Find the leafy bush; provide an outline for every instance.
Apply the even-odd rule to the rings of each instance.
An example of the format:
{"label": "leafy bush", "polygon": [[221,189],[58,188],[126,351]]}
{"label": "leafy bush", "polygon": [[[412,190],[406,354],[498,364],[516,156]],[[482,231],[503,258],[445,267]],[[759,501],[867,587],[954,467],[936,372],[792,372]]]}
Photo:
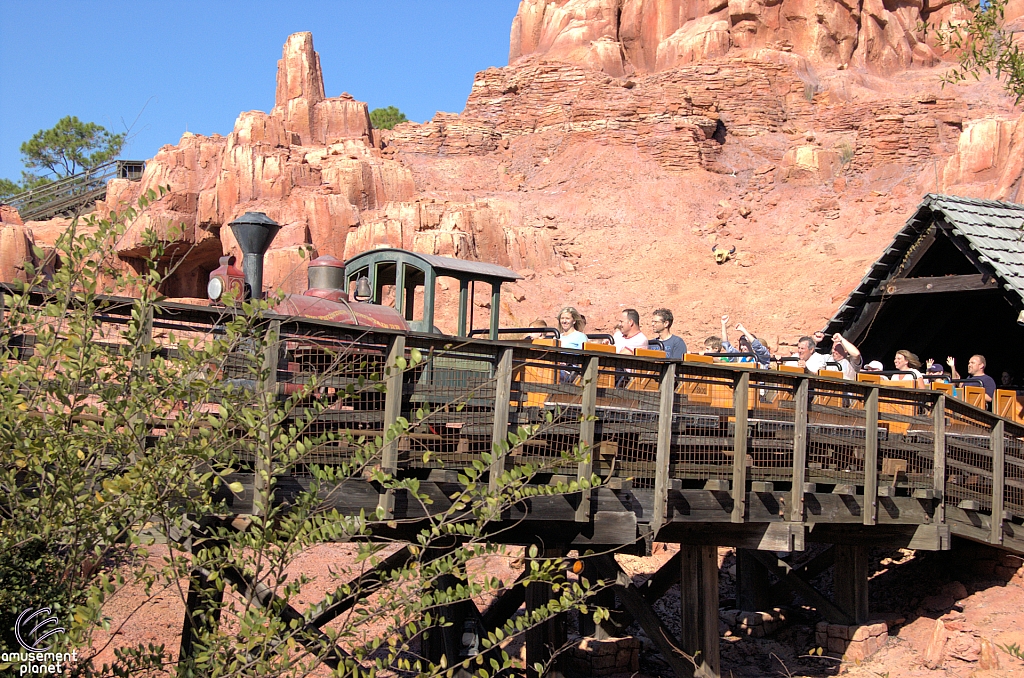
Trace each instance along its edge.
{"label": "leafy bush", "polygon": [[[4,616],[29,604],[58,605],[67,634],[56,637],[55,651],[75,647],[81,660],[74,673],[85,676],[135,676],[166,668],[172,654],[166,647],[120,647],[112,666],[93,666],[95,631],[111,626],[105,605],[121,590],[132,585],[155,597],[159,591],[189,592],[202,603],[185,638],[192,655],[178,666],[179,675],[305,675],[324,662],[340,675],[392,672],[435,676],[446,669],[415,653],[416,642],[452,624],[455,613],[471,599],[503,587],[494,577],[470,578],[475,561],[504,552],[486,536],[492,523],[512,506],[532,496],[575,492],[599,483],[598,477],[546,486],[532,484],[536,474],[556,470],[526,463],[502,472],[494,489],[483,478],[496,454],[507,455],[557,418],[519,430],[459,473],[459,486],[441,510],[416,478],[394,476],[381,467],[382,451],[437,414],[424,409],[398,421],[384,436],[353,437],[318,427],[317,416],[364,395],[383,391],[389,373],[421,369],[428,358],[414,350],[364,380],[344,379],[347,368],[367,362],[350,347],[329,342],[314,347],[328,368],[303,375],[305,382],[283,399],[271,379],[284,346],[278,324],[266,314],[273,301],[247,301],[237,313],[225,311],[214,327],[170,330],[158,344],[153,332],[168,253],[152,231],[142,236],[151,253],[138,273],[111,258],[125,232],[159,195],[151,192],[122,214],[76,221],[56,246],[61,265],[51,280],[8,290],[3,299],[8,316],[0,331],[0,550]],[[465,661],[472,670],[488,676],[516,663],[500,647],[510,639],[568,609],[602,615],[586,604],[596,583],[567,580],[564,561],[540,557],[532,547],[520,585],[542,582],[556,590],[552,601],[526,618],[515,618],[480,638],[480,654]],[[328,542],[359,542],[354,570],[334,573],[341,581],[319,610],[348,598],[345,615],[323,629],[309,624],[293,607],[308,579],[285,577],[288,566],[311,547]],[[402,527],[383,510],[346,516],[331,503],[353,481],[403,493],[431,515],[397,545],[368,540],[369,535]],[[409,557],[381,572],[377,585],[351,580],[362,570],[376,566],[397,547]],[[247,481],[252,489],[252,514],[239,519],[230,504],[240,502]],[[146,537],[156,530],[168,540],[166,555],[156,561]],[[282,495],[278,480],[299,473],[309,482]],[[369,620],[384,620],[385,632],[368,639],[361,630]],[[135,299],[106,298],[102,291],[134,290]],[[585,451],[578,450],[561,461],[577,464]],[[459,410],[465,401],[445,404]]]}

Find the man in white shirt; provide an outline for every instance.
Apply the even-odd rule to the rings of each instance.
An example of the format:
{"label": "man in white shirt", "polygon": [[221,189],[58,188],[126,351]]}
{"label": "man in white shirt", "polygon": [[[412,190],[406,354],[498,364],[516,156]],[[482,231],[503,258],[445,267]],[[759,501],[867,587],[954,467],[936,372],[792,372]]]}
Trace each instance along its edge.
{"label": "man in white shirt", "polygon": [[[798,359],[796,365],[813,374],[817,374],[818,370],[825,368],[830,356],[826,354],[815,353],[815,349],[817,344],[815,339],[809,336],[803,336],[798,340],[797,349],[795,355]],[[824,338],[823,333],[819,332],[815,335]]]}
{"label": "man in white shirt", "polygon": [[622,311],[613,336],[614,345],[617,353],[633,354],[636,348],[648,348],[648,339],[639,329],[640,320],[638,312],[631,308]]}

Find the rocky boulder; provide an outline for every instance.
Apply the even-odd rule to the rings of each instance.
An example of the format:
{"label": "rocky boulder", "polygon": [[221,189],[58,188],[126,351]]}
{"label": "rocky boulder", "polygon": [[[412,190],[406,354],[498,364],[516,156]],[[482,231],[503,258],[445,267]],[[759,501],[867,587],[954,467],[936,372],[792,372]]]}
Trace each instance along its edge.
{"label": "rocky boulder", "polygon": [[[972,197],[992,198],[1014,202],[1024,202],[1024,116],[1014,118],[994,117],[971,121],[967,123],[960,137],[954,154],[948,159],[942,172],[942,192]],[[924,172],[922,184],[927,182],[927,172]]]}

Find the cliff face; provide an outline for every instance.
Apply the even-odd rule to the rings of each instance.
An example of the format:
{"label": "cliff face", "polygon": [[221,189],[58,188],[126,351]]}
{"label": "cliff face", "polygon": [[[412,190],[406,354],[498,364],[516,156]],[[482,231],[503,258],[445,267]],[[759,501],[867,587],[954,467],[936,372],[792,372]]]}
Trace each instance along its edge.
{"label": "cliff face", "polygon": [[[964,18],[962,7],[947,0],[687,0],[522,0],[511,30],[510,63],[523,56],[536,55],[582,65],[614,75],[657,72],[751,48],[769,48],[801,54],[817,65],[860,67],[883,75],[907,68],[935,65],[941,57],[934,27]],[[1016,2],[1009,6],[1008,19],[1024,12],[1024,3]],[[926,33],[922,27],[926,21],[934,29]]]}
{"label": "cliff face", "polygon": [[[345,258],[380,244],[498,263],[519,270],[526,277],[503,298],[502,323],[522,326],[539,317],[551,322],[561,305],[574,304],[589,318],[590,331],[609,331],[622,307],[674,309],[677,333],[693,345],[717,330],[722,313],[744,322],[775,348],[823,325],[927,191],[1024,201],[1024,122],[993,80],[942,87],[934,49],[916,31],[916,20],[943,21],[952,17],[952,5],[780,0],[753,4],[748,0],[523,0],[513,27],[510,66],[478,72],[463,113],[439,113],[430,121],[373,131],[364,102],[324,94],[319,62],[309,33],[290,36],[279,63],[276,104],[271,113],[243,112],[228,137],[187,135],[149,161],[142,183],[112,181],[104,211],[160,185],[172,187],[117,250],[125,266],[144,254],[138,233],[147,224],[160,230],[181,264],[164,294],[203,297],[206,278],[222,252],[238,252],[226,223],[248,210],[261,210],[284,225],[267,258],[266,284],[293,292],[305,288],[305,262],[319,253]],[[31,243],[51,244],[61,226],[54,223],[5,226],[6,271]],[[732,260],[716,265],[711,246],[737,247]]]}

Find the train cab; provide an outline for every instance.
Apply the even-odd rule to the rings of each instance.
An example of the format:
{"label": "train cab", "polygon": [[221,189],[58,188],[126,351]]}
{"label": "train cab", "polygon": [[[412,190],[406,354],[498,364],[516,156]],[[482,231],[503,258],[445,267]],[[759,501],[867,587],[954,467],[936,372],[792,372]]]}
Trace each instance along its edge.
{"label": "train cab", "polygon": [[345,264],[346,285],[351,297],[358,302],[390,306],[402,315],[413,331],[429,333],[442,333],[435,327],[435,317],[439,299],[438,290],[442,279],[449,278],[455,281],[458,291],[458,316],[456,336],[468,337],[473,330],[473,304],[478,285],[484,287],[483,293],[489,295],[490,312],[488,337],[498,339],[501,284],[522,279],[520,275],[500,265],[458,259],[391,248],[382,248],[368,251],[349,259]]}

